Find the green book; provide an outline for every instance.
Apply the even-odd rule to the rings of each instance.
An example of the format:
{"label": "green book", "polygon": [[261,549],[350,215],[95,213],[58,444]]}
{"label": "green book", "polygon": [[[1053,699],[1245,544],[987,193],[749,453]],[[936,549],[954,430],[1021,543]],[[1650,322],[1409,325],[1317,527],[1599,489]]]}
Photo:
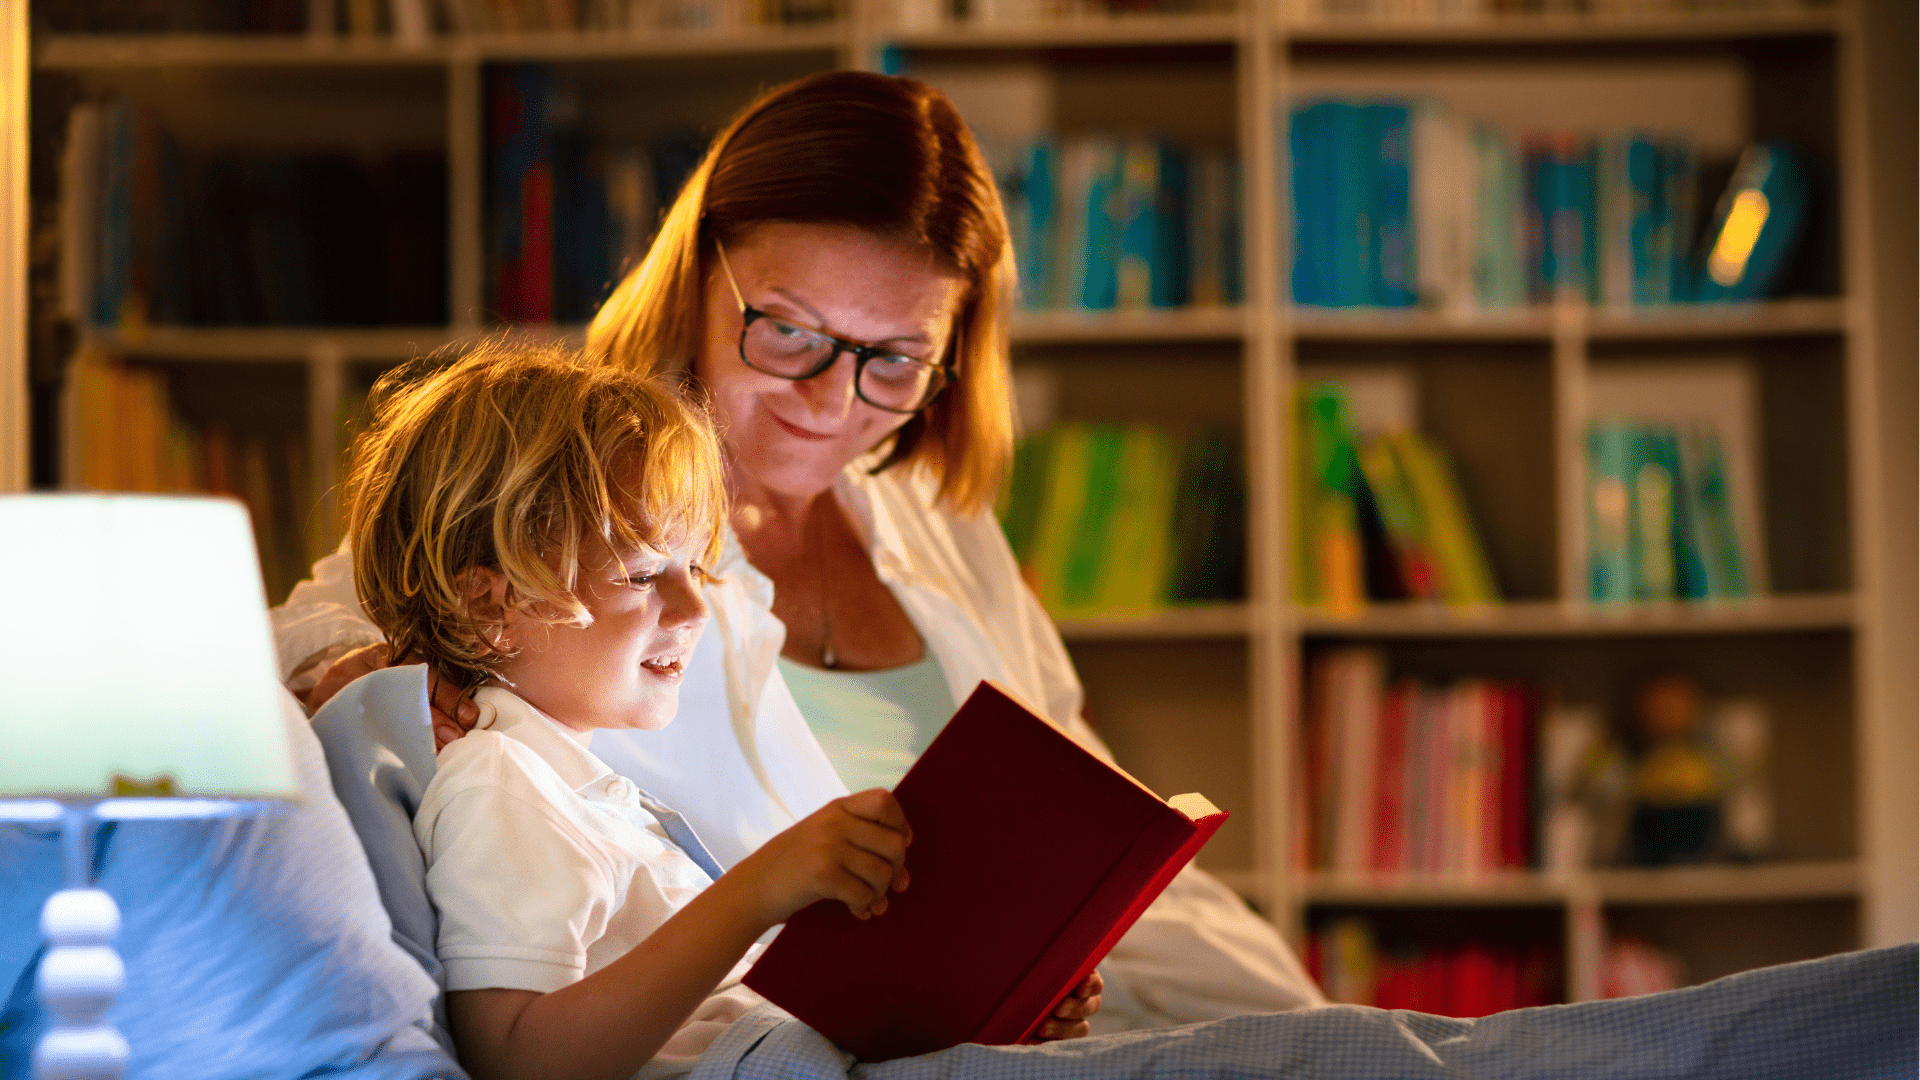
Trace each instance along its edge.
{"label": "green book", "polygon": [[1426,522],[1403,472],[1384,438],[1374,438],[1359,453],[1360,467],[1371,493],[1410,598],[1418,600],[1436,600],[1441,598],[1439,572]]}
{"label": "green book", "polygon": [[1706,587],[1704,595],[1711,598],[1744,598],[1752,595],[1738,533],[1734,525],[1724,452],[1717,433],[1709,428],[1693,428],[1683,433],[1680,442],[1681,476],[1692,542],[1699,555]]}
{"label": "green book", "polygon": [[1412,432],[1395,432],[1386,436],[1428,526],[1439,566],[1442,598],[1447,604],[1467,606],[1497,603],[1501,596],[1448,460],[1440,448]]}
{"label": "green book", "polygon": [[1083,424],[1065,424],[1052,429],[1040,499],[1027,556],[1021,564],[1031,589],[1050,611],[1057,605],[1066,560],[1075,535],[1085,498],[1089,428]]}
{"label": "green book", "polygon": [[1152,425],[1136,424],[1125,428],[1120,493],[1112,514],[1099,606],[1105,613],[1142,615],[1164,605],[1170,545],[1170,528],[1178,465],[1176,438],[1167,430]]}
{"label": "green book", "polygon": [[[1088,427],[1082,501],[1058,577],[1053,610],[1059,613],[1090,613],[1098,610],[1107,566],[1108,535],[1113,526],[1114,511],[1120,500],[1126,447],[1125,430],[1114,424],[1095,424]],[[1071,483],[1071,475],[1062,475],[1059,482]]]}
{"label": "green book", "polygon": [[1633,439],[1631,502],[1629,509],[1632,592],[1634,599],[1650,601],[1672,600],[1677,596],[1676,508],[1678,460],[1677,442],[1670,428],[1641,427]]}
{"label": "green book", "polygon": [[1025,566],[1031,558],[1047,493],[1054,433],[1052,429],[1044,429],[1025,437],[1016,448],[1013,465],[995,509],[1017,562]]}

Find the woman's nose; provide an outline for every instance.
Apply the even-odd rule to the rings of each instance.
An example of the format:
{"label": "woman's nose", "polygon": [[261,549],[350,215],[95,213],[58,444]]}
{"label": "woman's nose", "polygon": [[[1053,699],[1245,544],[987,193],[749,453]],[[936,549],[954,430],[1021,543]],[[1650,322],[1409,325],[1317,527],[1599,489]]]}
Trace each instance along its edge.
{"label": "woman's nose", "polygon": [[853,355],[843,352],[837,356],[827,369],[815,377],[797,383],[796,387],[813,413],[838,419],[847,415],[855,398],[855,378],[856,360]]}

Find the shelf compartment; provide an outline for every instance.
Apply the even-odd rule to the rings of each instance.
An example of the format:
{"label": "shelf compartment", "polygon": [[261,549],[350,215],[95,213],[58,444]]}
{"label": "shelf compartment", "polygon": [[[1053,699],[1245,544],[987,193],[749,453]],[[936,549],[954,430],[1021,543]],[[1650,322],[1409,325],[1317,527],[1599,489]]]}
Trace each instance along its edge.
{"label": "shelf compartment", "polygon": [[438,65],[453,62],[638,58],[701,55],[805,52],[839,49],[846,43],[847,31],[841,23],[798,27],[769,26],[722,30],[656,30],[643,33],[597,32],[551,32],[438,37],[417,45],[403,44],[388,36],[228,35],[59,35],[47,37],[34,61],[40,69],[91,70],[115,68],[374,65]]}
{"label": "shelf compartment", "polygon": [[1021,311],[1013,318],[1011,337],[1017,343],[1041,343],[1237,340],[1246,335],[1247,312],[1241,307],[1206,306],[1142,311],[1092,312],[1052,310]]}
{"label": "shelf compartment", "polygon": [[86,342],[110,352],[135,357],[214,361],[274,359],[304,359],[336,349],[340,359],[399,361],[422,355],[458,339],[459,335],[445,327],[191,327],[161,326],[138,331],[92,330],[86,333]]}
{"label": "shelf compartment", "polygon": [[1354,617],[1337,617],[1307,610],[1296,615],[1300,633],[1316,637],[1365,639],[1447,637],[1598,637],[1651,635],[1700,635],[1846,629],[1855,623],[1855,601],[1850,593],[1763,597],[1744,601],[1623,605],[1615,607],[1553,601],[1523,601],[1475,609],[1410,603],[1376,604]]}
{"label": "shelf compartment", "polygon": [[1530,307],[1454,313],[1414,309],[1293,307],[1290,315],[1294,336],[1300,340],[1425,341],[1550,341],[1560,334],[1594,340],[1673,339],[1725,339],[1843,333],[1847,326],[1847,301],[1830,298],[1798,298],[1750,304],[1660,306],[1640,308]]}
{"label": "shelf compartment", "polygon": [[1858,864],[1850,860],[1822,860],[1741,866],[1711,865],[1647,869],[1598,869],[1579,874],[1557,875],[1542,871],[1509,871],[1470,877],[1440,877],[1347,875],[1319,872],[1304,875],[1300,891],[1307,903],[1325,906],[1532,906],[1570,902],[1595,902],[1615,904],[1672,904],[1777,901],[1848,898],[1858,895],[1860,880]]}
{"label": "shelf compartment", "polygon": [[1098,616],[1058,620],[1056,625],[1063,638],[1070,643],[1105,641],[1143,641],[1185,639],[1210,639],[1243,637],[1250,633],[1253,620],[1252,605],[1243,603],[1175,607],[1136,616]]}
{"label": "shelf compartment", "polygon": [[1288,40],[1312,43],[1446,45],[1551,43],[1556,42],[1663,42],[1688,39],[1738,39],[1835,35],[1840,30],[1839,14],[1831,9],[1770,13],[1693,14],[1617,16],[1529,15],[1452,19],[1328,20],[1281,22],[1278,29]]}
{"label": "shelf compartment", "polygon": [[963,49],[968,48],[1045,47],[1116,45],[1161,45],[1226,43],[1238,40],[1241,18],[1234,12],[1166,15],[1127,15],[1111,17],[1087,17],[999,24],[954,24],[925,28],[896,28],[881,31],[885,42],[911,48]]}

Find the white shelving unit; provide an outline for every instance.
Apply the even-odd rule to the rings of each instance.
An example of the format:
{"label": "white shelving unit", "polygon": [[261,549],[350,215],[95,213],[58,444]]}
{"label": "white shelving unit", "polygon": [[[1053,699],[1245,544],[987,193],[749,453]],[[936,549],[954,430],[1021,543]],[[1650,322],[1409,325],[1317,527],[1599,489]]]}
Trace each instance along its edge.
{"label": "white shelving unit", "polygon": [[[901,49],[910,71],[960,91],[1009,76],[1041,91],[1060,127],[1172,122],[1235,140],[1245,166],[1246,306],[1116,314],[1025,313],[1015,322],[1016,363],[1060,367],[1068,407],[1234,423],[1247,444],[1250,597],[1243,603],[1176,609],[1141,618],[1066,621],[1060,626],[1088,683],[1092,717],[1130,768],[1156,787],[1193,784],[1252,825],[1209,849],[1212,865],[1297,940],[1318,908],[1557,907],[1565,918],[1570,997],[1596,993],[1600,934],[1614,906],[1840,902],[1846,944],[1868,944],[1874,904],[1912,905],[1860,869],[1892,833],[1877,823],[1912,801],[1863,760],[1891,716],[1877,641],[1881,607],[1856,601],[1879,587],[1871,531],[1878,498],[1866,279],[1872,235],[1858,178],[1866,172],[1862,128],[1835,115],[1838,240],[1848,296],[1719,308],[1613,311],[1561,306],[1474,314],[1306,310],[1281,302],[1288,234],[1275,120],[1289,101],[1321,90],[1451,92],[1470,105],[1557,62],[1580,78],[1557,86],[1627,86],[1635,57],[1720,95],[1708,124],[1752,123],[1755,78],[1783,49],[1804,47],[1828,58],[1818,74],[1838,111],[1860,105],[1861,17],[1850,2],[1793,12],[1619,18],[1552,16],[1390,23],[1288,19],[1251,0],[1237,12],[890,30],[878,0],[861,0],[834,25],[699,33],[493,35],[404,47],[383,38],[54,37],[37,43],[33,63],[102,88],[206,104],[190,74],[292,87],[342,70],[424,78],[438,96],[411,125],[434,122],[449,158],[449,326],[384,328],[154,328],[138,335],[95,333],[94,342],[126,356],[184,362],[271,361],[305,365],[315,491],[333,487],[338,404],[356,369],[400,360],[483,331],[483,66],[525,59],[586,66],[609,80],[669,70],[714,123],[745,102],[698,90],[717,73],[762,72],[775,81],[809,68],[874,65],[883,46]],[[1845,824],[1807,856],[1759,866],[1592,872],[1566,879],[1533,872],[1458,881],[1342,879],[1295,870],[1296,689],[1306,655],[1327,643],[1353,640],[1406,649],[1559,650],[1552,655],[1672,644],[1723,660],[1756,641],[1813,641],[1848,665],[1819,720],[1851,749],[1839,755]],[[1825,419],[1846,442],[1847,524],[1836,527],[1844,569],[1809,588],[1739,604],[1600,610],[1581,602],[1584,396],[1590,365],[1651,346],[1743,354],[1800,343],[1841,387],[1839,413]],[[1349,620],[1296,610],[1287,600],[1287,409],[1296,361],[1378,348],[1413,366],[1477,349],[1523,350],[1550,490],[1502,493],[1537,505],[1535,566],[1513,602],[1478,612],[1383,604]],[[1087,396],[1085,386],[1158,371],[1163,385]],[[1633,123],[1647,103],[1635,98],[1618,122]],[[1787,723],[1814,724],[1799,703]],[[1552,95],[1525,107],[1552,111]]]}

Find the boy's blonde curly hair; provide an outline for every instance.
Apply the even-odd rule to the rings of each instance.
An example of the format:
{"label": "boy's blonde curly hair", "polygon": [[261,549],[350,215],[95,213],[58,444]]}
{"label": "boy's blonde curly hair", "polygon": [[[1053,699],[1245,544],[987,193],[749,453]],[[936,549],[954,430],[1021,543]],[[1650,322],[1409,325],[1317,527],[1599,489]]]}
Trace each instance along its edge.
{"label": "boy's blonde curly hair", "polygon": [[350,538],[356,591],[370,618],[387,636],[392,657],[430,663],[442,676],[468,690],[491,678],[509,654],[497,641],[503,612],[475,610],[470,570],[487,567],[506,578],[506,607],[546,623],[585,626],[591,619],[575,592],[583,539],[595,535],[617,553],[646,548],[665,551],[695,537],[708,537],[701,561],[710,567],[719,555],[727,505],[719,444],[707,416],[668,385],[568,346],[497,339],[402,366],[383,376],[372,390],[372,424],[353,444],[348,484]]}

